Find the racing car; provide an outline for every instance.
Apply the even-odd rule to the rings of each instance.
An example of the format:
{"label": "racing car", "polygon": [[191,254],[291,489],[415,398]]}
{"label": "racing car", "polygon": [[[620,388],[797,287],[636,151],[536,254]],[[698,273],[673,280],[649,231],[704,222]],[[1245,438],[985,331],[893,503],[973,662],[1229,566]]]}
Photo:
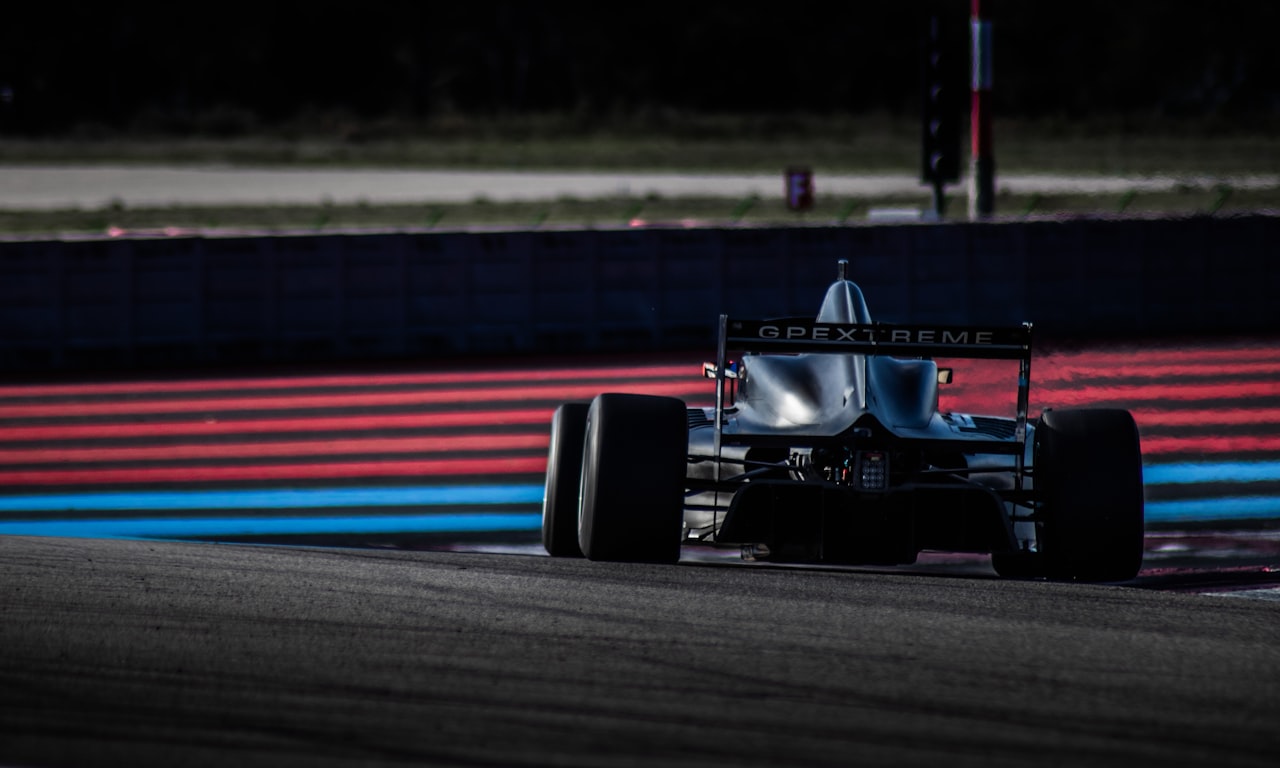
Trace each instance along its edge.
{"label": "racing car", "polygon": [[[716,360],[703,365],[703,375],[714,380],[714,407],[690,407],[674,397],[602,392],[590,402],[561,403],[552,417],[542,514],[542,542],[550,556],[674,564],[686,544],[739,549],[745,560],[850,565],[907,565],[925,551],[983,553],[1001,577],[1110,582],[1132,579],[1141,568],[1145,515],[1138,427],[1128,410],[1109,408],[1045,409],[1034,421],[1028,417],[1032,326],[988,327],[873,323],[861,289],[847,277],[848,263],[843,259],[815,317],[745,320],[719,316]],[[935,358],[1017,360],[1015,416],[986,416],[939,411],[939,390],[954,374]]]}

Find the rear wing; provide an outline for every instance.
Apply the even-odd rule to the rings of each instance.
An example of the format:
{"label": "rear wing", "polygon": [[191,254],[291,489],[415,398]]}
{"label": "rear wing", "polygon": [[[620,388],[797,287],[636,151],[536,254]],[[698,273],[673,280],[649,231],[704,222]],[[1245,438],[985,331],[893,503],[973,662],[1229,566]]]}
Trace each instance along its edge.
{"label": "rear wing", "polygon": [[[720,436],[722,425],[729,349],[746,352],[859,354],[907,357],[944,357],[1019,360],[1015,439],[1020,444],[1025,441],[1030,379],[1032,325],[1028,322],[1018,326],[974,326],[823,323],[807,318],[788,318],[762,321],[732,319],[722,314],[719,319],[719,336],[715,374],[716,384],[716,456],[720,454]],[[1020,451],[1016,458],[1021,476],[1022,455]]]}
{"label": "rear wing", "polygon": [[721,334],[726,347],[743,351],[770,351],[782,353],[817,352],[915,357],[937,356],[992,359],[1021,359],[1030,356],[1031,324],[1012,327],[821,323],[806,318],[757,321],[731,319],[721,315]]}

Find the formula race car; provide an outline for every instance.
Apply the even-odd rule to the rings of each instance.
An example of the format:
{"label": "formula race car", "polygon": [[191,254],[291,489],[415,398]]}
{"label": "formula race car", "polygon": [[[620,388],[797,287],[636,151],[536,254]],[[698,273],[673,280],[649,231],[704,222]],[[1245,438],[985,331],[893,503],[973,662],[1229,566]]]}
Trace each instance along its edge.
{"label": "formula race car", "polygon": [[[882,566],[914,563],[920,551],[990,553],[993,567],[1003,577],[1119,582],[1136,576],[1142,562],[1144,517],[1141,451],[1136,424],[1128,411],[1116,409],[1045,410],[1034,422],[1027,419],[1032,327],[955,327],[872,323],[861,289],[847,278],[843,260],[815,319],[739,320],[720,315],[717,357],[703,372],[715,382],[715,407],[691,408],[676,398],[616,393],[599,394],[591,403],[565,403],[553,415],[542,517],[542,538],[549,555],[606,560],[675,563],[685,543],[740,549],[745,560]],[[1014,418],[939,412],[939,385],[947,383],[953,371],[937,366],[934,357],[1000,359],[1019,362]]]}

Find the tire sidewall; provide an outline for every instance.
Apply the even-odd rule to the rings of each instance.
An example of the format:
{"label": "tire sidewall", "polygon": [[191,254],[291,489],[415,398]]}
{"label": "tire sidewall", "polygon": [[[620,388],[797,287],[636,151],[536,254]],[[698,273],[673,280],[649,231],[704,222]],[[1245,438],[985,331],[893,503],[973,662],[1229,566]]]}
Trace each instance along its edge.
{"label": "tire sidewall", "polygon": [[579,503],[580,480],[588,407],[587,403],[565,403],[558,407],[552,418],[542,512],[542,543],[548,554],[557,557],[581,557],[582,553],[578,543],[577,523]]}
{"label": "tire sidewall", "polygon": [[652,562],[676,562],[680,554],[688,442],[686,405],[676,398],[608,393],[596,397],[588,411],[582,469],[578,530],[579,547],[589,559]]}

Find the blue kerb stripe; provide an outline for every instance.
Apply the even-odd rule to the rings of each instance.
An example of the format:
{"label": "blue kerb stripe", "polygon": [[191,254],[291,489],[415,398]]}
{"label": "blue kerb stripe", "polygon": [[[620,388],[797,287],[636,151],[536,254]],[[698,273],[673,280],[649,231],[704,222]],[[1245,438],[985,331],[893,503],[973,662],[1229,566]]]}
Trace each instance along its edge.
{"label": "blue kerb stripe", "polygon": [[107,511],[289,509],[398,506],[491,505],[541,503],[543,494],[542,485],[490,485],[482,486],[407,487],[370,488],[231,490],[223,491],[122,492],[7,496],[0,496],[0,512],[102,512]]}
{"label": "blue kerb stripe", "polygon": [[[458,506],[504,506],[541,503],[543,491],[542,485],[478,485],[470,486],[143,492],[125,492],[0,496],[0,513],[85,513],[119,511],[293,509]],[[0,521],[0,534],[126,538],[261,535],[421,532],[425,533],[535,530],[541,526],[538,513],[494,513],[315,517],[228,518]],[[1189,499],[1152,502],[1146,504],[1146,519],[1151,522],[1181,522],[1280,518],[1280,496],[1244,496],[1224,498]],[[1280,481],[1280,461],[1161,464],[1148,465],[1143,471],[1146,485]]]}
{"label": "blue kerb stripe", "polygon": [[[1182,522],[1269,519],[1280,518],[1280,496],[1244,495],[1231,497],[1183,499],[1149,502],[1145,505],[1146,520],[1150,522]],[[1144,483],[1149,486],[1164,485],[1191,485],[1207,483],[1241,484],[1280,481],[1280,462],[1274,461],[1230,462],[1155,464],[1144,467]]]}
{"label": "blue kerb stripe", "polygon": [[1268,496],[1264,497],[1240,497],[1148,502],[1145,506],[1145,515],[1147,522],[1190,522],[1280,518],[1280,497]]}
{"label": "blue kerb stripe", "polygon": [[1144,467],[1144,483],[1148,485],[1181,484],[1192,484],[1216,482],[1223,483],[1241,483],[1271,481],[1280,481],[1280,461],[1265,461],[1261,462],[1234,462],[1155,464]]}
{"label": "blue kerb stripe", "polygon": [[445,533],[470,532],[529,531],[541,528],[541,515],[537,513],[477,513],[473,514],[438,514],[395,516],[352,517],[167,519],[0,521],[0,535],[94,538],[214,538],[218,537],[322,534]]}

